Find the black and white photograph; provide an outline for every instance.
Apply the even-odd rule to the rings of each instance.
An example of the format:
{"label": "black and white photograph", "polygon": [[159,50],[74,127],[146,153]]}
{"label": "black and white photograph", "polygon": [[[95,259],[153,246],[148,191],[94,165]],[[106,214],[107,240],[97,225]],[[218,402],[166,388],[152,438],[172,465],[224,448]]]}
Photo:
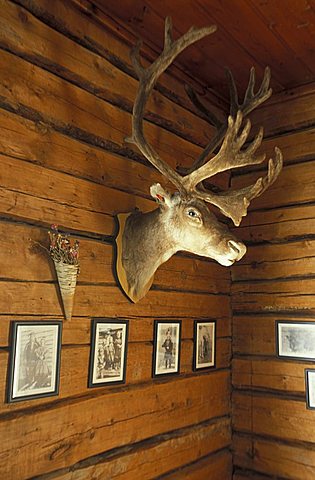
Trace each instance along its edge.
{"label": "black and white photograph", "polygon": [[112,320],[94,319],[92,323],[91,340],[91,352],[90,359],[89,380],[88,385],[91,387],[101,386],[105,384],[120,383],[124,383],[126,374],[126,363],[128,335],[128,321],[120,320]]}
{"label": "black and white photograph", "polygon": [[279,357],[285,357],[315,361],[315,322],[288,322],[276,321],[277,353]]}
{"label": "black and white photograph", "polygon": [[154,337],[153,360],[153,371],[152,373],[153,377],[172,374],[178,374],[180,367],[180,353],[181,331],[181,321],[172,322],[168,321],[155,321],[154,326]]}
{"label": "black and white photograph", "polygon": [[307,407],[307,408],[311,409],[315,409],[315,369],[307,369],[306,368],[305,373],[306,397]]}
{"label": "black and white photograph", "polygon": [[210,368],[215,368],[215,364],[216,326],[216,321],[207,322],[195,320],[194,325],[194,345],[193,366],[193,370],[205,369]]}
{"label": "black and white photograph", "polygon": [[60,355],[61,341],[62,322],[58,321],[50,322],[28,322],[12,322],[11,327],[11,346],[8,377],[8,388],[7,401],[11,402],[34,399],[49,396],[57,395],[59,390]]}

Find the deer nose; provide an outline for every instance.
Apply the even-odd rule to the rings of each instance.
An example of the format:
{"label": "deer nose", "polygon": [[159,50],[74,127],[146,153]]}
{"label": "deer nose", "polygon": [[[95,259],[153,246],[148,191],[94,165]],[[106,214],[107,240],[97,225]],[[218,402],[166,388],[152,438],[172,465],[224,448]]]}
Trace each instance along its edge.
{"label": "deer nose", "polygon": [[238,261],[239,260],[243,257],[246,252],[246,246],[241,242],[240,242],[233,240],[229,240],[228,243],[228,245],[232,252],[237,255],[235,259],[236,260]]}

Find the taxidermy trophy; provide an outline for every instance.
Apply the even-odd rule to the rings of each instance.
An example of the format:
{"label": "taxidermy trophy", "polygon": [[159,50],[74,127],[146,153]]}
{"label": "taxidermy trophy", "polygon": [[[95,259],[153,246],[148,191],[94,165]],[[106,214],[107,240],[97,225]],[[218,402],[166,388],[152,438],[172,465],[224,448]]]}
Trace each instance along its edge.
{"label": "taxidermy trophy", "polygon": [[223,121],[205,107],[193,89],[188,87],[187,92],[194,105],[217,131],[213,138],[189,170],[179,173],[163,161],[153,147],[148,143],[143,130],[143,121],[146,103],[159,77],[182,51],[190,45],[215,31],[216,25],[203,28],[192,28],[177,40],[173,40],[171,20],[167,18],[165,24],[164,48],[160,56],[147,68],[142,67],[140,56],[140,41],[131,52],[132,63],[139,80],[139,86],[133,109],[131,136],[125,141],[135,144],[147,160],[169,181],[176,187],[177,191],[171,195],[159,184],[152,185],[150,189],[151,195],[159,205],[156,209],[147,213],[138,212],[118,215],[119,231],[116,241],[117,249],[116,269],[120,285],[131,301],[136,302],[145,296],[152,285],[154,274],[158,267],[178,251],[185,251],[213,259],[225,266],[229,266],[243,257],[246,251],[245,245],[234,236],[215,216],[207,207],[207,203],[214,205],[238,227],[251,201],[260,195],[277,179],[282,167],[282,155],[279,149],[275,147],[275,158],[269,160],[267,174],[259,179],[253,184],[240,189],[217,193],[208,189],[202,182],[218,173],[234,168],[260,164],[265,159],[265,155],[255,155],[263,139],[262,127],[251,142],[247,143],[251,125],[249,120],[243,120],[251,111],[270,97],[272,91],[269,87],[270,79],[270,71],[267,67],[261,85],[255,94],[255,69],[251,69],[249,81],[243,102],[239,103],[236,86],[231,72],[227,71],[230,94],[230,114]]}

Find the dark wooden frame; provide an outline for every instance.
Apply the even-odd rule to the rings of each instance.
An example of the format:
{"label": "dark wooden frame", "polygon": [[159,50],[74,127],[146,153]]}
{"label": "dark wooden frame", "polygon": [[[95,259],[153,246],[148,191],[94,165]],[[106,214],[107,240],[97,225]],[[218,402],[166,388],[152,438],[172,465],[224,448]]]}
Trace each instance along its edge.
{"label": "dark wooden frame", "polygon": [[[215,369],[216,367],[216,349],[217,345],[216,338],[216,320],[209,321],[199,320],[195,320],[194,323],[194,337],[193,360],[193,371],[198,371],[202,370]],[[213,342],[212,340],[213,354],[212,356],[213,360],[213,365],[199,366],[197,366],[198,343],[197,341],[198,339],[198,326],[201,324],[206,324],[213,325]]]}
{"label": "dark wooden frame", "polygon": [[[313,406],[310,403],[310,398],[309,391],[310,387],[309,376],[310,373],[313,373],[315,377],[315,369],[305,369],[305,379],[306,397],[306,404],[307,408],[311,410],[315,410],[315,402]],[[315,379],[314,382],[315,384]]]}
{"label": "dark wooden frame", "polygon": [[[175,375],[179,375],[180,371],[181,339],[181,334],[182,320],[171,321],[173,320],[154,320],[154,331],[153,350],[152,373],[153,378]],[[164,324],[173,325],[177,325],[179,329],[178,334],[177,357],[177,367],[176,371],[167,372],[159,373],[156,370],[156,365],[158,349],[158,330],[159,326]]]}
{"label": "dark wooden frame", "polygon": [[[126,374],[127,358],[128,344],[129,324],[128,320],[107,319],[101,318],[97,318],[92,320],[91,325],[91,337],[90,358],[89,363],[88,388],[103,387],[108,385],[119,384],[124,384],[126,381]],[[93,382],[93,375],[95,367],[95,360],[96,338],[97,326],[101,324],[108,325],[110,329],[110,325],[125,325],[125,331],[124,348],[123,359],[121,363],[123,370],[121,379],[106,380],[98,382]]]}
{"label": "dark wooden frame", "polygon": [[[61,344],[63,321],[41,321],[37,322],[29,321],[11,321],[10,338],[10,350],[7,380],[7,394],[6,398],[8,403],[32,400],[38,399],[46,397],[55,396],[59,394],[60,370]],[[19,329],[25,327],[39,327],[41,326],[57,326],[56,345],[56,352],[54,365],[55,367],[55,381],[54,390],[43,393],[14,396],[14,391],[13,391],[16,372],[17,342],[18,341]]]}
{"label": "dark wooden frame", "polygon": [[308,322],[288,321],[278,320],[275,322],[276,338],[276,353],[279,358],[286,358],[296,360],[303,360],[315,362],[315,346],[314,349],[314,357],[308,357],[306,354],[305,356],[299,355],[288,355],[281,353],[280,352],[280,345],[281,337],[279,334],[279,325],[286,325],[294,327],[300,327],[304,325],[310,326],[314,328],[314,334],[315,332],[315,322]]}

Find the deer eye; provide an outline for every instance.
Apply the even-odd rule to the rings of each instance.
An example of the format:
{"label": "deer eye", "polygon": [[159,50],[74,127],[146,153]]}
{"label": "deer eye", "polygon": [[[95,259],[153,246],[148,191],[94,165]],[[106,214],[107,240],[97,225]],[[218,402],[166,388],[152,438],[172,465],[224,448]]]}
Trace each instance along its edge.
{"label": "deer eye", "polygon": [[201,222],[202,221],[200,212],[193,208],[188,208],[186,211],[186,212],[189,217],[197,222]]}

